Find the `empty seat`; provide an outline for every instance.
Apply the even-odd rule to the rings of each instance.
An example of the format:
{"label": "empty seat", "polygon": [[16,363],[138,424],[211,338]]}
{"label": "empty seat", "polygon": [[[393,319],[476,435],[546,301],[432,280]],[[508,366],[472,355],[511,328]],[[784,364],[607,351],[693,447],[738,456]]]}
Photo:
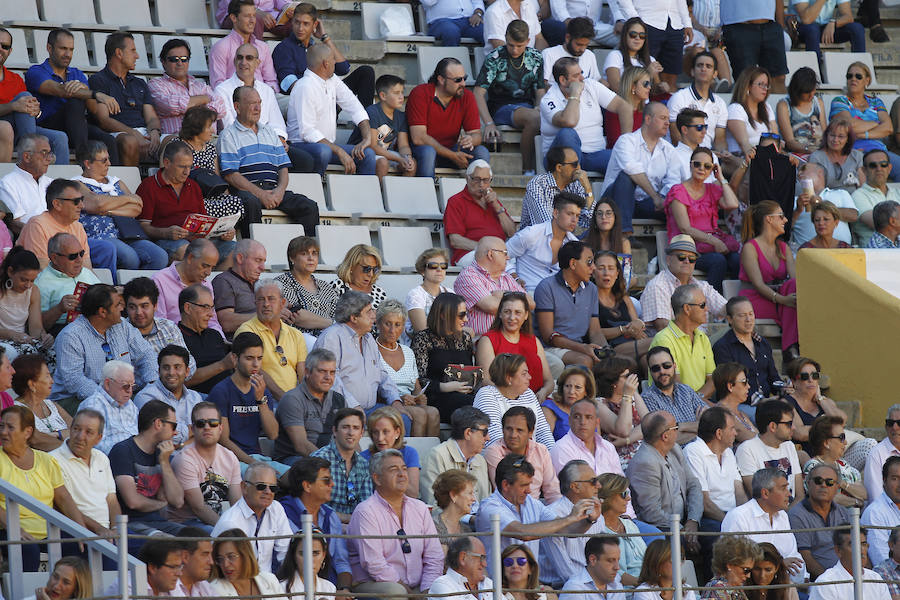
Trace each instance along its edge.
{"label": "empty seat", "polygon": [[377,284],[385,290],[388,298],[398,299],[403,304],[409,291],[420,284],[422,280],[421,276],[417,274],[383,274],[377,279]]}
{"label": "empty seat", "polygon": [[[84,32],[75,30],[71,32],[74,38],[74,50],[72,60],[70,66],[85,70],[93,70],[89,57]],[[38,62],[43,62],[47,55],[46,47],[49,30],[33,30],[35,54]],[[100,54],[102,57],[102,48]]]}
{"label": "empty seat", "polygon": [[440,207],[442,211],[445,210],[450,197],[462,191],[466,186],[466,180],[463,178],[443,177],[439,179],[439,197]]}
{"label": "empty seat", "polygon": [[118,25],[121,29],[165,33],[170,33],[171,29],[153,26],[148,0],[130,0],[126,3],[119,0],[95,0],[98,22],[109,25]]}
{"label": "empty seat", "polygon": [[141,277],[146,277],[151,278],[158,271],[148,270],[131,270],[117,269],[117,276],[119,285],[123,285],[134,279]]}
{"label": "empty seat", "polygon": [[436,446],[440,445],[441,441],[439,437],[405,437],[405,444],[415,449],[424,462],[425,456]]}
{"label": "empty seat", "polygon": [[356,225],[318,225],[316,229],[316,235],[319,241],[321,250],[320,254],[323,264],[333,266],[340,264],[349,249],[358,244],[372,244],[368,227]]}
{"label": "empty seat", "polygon": [[414,39],[419,39],[410,35],[394,36],[390,36],[386,38],[381,34],[380,25],[380,17],[387,9],[398,7],[405,10],[407,23],[411,31],[415,32],[415,25],[413,20],[412,7],[408,4],[384,4],[377,2],[363,2],[361,5],[361,12],[363,24],[363,30],[364,38],[369,40],[386,39],[394,41],[404,41]]}
{"label": "empty seat", "polygon": [[[151,63],[149,61],[145,38],[142,34],[137,33],[133,35],[136,50],[138,54],[135,70],[140,71],[148,71],[152,69]],[[106,64],[105,52],[105,44],[108,34],[94,31],[92,36],[95,52],[95,57],[100,67]]]}
{"label": "empty seat", "polygon": [[851,63],[856,62],[862,62],[867,66],[872,76],[871,84],[867,88],[867,90],[886,90],[894,92],[898,89],[896,85],[883,85],[878,83],[874,67],[871,53],[867,52],[858,53],[848,52],[823,52],[824,68],[824,74],[825,81],[829,84],[837,86],[844,87],[846,80],[846,72]]}
{"label": "empty seat", "polygon": [[286,252],[289,242],[295,237],[304,235],[304,229],[302,225],[296,224],[273,224],[251,223],[250,228],[251,238],[259,242],[265,247],[267,255],[266,262],[267,269],[274,271],[288,269]]}
{"label": "empty seat", "polygon": [[796,71],[803,67],[809,67],[815,72],[818,80],[822,80],[819,68],[818,57],[816,53],[811,51],[790,51],[786,53],[786,60],[789,73],[787,80],[790,81],[790,79]]}
{"label": "empty seat", "polygon": [[328,197],[332,209],[339,212],[384,213],[384,206],[377,176],[373,175],[351,175],[327,174]]}
{"label": "empty seat", "polygon": [[432,248],[433,244],[429,227],[401,227],[379,226],[378,229],[382,252],[382,257],[386,265],[393,267],[412,267],[417,257],[425,250]]}
{"label": "empty seat", "polygon": [[8,68],[28,68],[31,63],[29,58],[25,34],[23,30],[14,28],[9,28],[12,39],[12,48],[4,66]]}
{"label": "empty seat", "polygon": [[384,202],[388,212],[437,218],[441,218],[441,213],[437,200],[433,179],[429,177],[411,177],[385,176],[382,181]]}
{"label": "empty seat", "polygon": [[108,172],[108,176],[114,176],[119,178],[129,189],[134,194],[141,182],[141,177],[139,167],[119,166],[111,166]]}
{"label": "empty seat", "polygon": [[484,47],[477,47],[473,49],[474,67],[473,75],[477,76],[480,72],[486,57],[486,53]]}
{"label": "empty seat", "polygon": [[0,18],[5,25],[34,25],[40,23],[40,20],[37,7],[35,0],[0,0]]}
{"label": "empty seat", "polygon": [[111,271],[108,269],[95,267],[91,269],[97,277],[101,282],[106,284],[113,285],[114,283]]}
{"label": "empty seat", "polygon": [[76,176],[81,175],[82,171],[81,167],[77,165],[67,164],[54,164],[49,166],[46,175],[51,178],[63,178],[70,179]]}
{"label": "empty seat", "polygon": [[466,72],[466,85],[474,85],[474,79],[472,71],[472,64],[469,55],[469,51],[467,47],[440,47],[420,46],[418,49],[418,60],[420,81],[425,82],[431,77],[438,62],[445,57],[450,57],[458,59],[461,63]]}
{"label": "empty seat", "polygon": [[159,26],[168,27],[179,30],[190,29],[196,29],[207,30],[211,29],[206,4],[203,0],[155,0],[157,18],[156,22]]}
{"label": "empty seat", "polygon": [[55,23],[66,24],[72,23],[81,24],[89,24],[97,22],[95,14],[94,5],[92,0],[42,0],[43,12],[44,20]]}
{"label": "empty seat", "polygon": [[304,195],[317,203],[320,213],[328,212],[328,210],[321,178],[317,173],[289,173],[289,178],[288,189],[295,193]]}
{"label": "empty seat", "polygon": [[[183,39],[188,43],[191,54],[189,65],[189,72],[194,75],[208,76],[208,69],[206,51],[202,38],[193,36],[177,36],[179,39]],[[166,35],[151,35],[151,41],[153,49],[152,60],[152,64],[161,69],[164,67],[159,62],[159,53],[165,43],[170,39],[176,36]]]}

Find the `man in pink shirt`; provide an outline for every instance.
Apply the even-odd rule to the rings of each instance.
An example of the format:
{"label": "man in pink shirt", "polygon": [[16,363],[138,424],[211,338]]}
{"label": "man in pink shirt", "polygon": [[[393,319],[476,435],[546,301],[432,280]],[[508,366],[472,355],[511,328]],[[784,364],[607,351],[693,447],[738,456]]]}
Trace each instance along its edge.
{"label": "man in pink shirt", "polygon": [[[190,242],[185,250],[184,260],[173,264],[155,274],[152,278],[159,290],[159,296],[155,315],[177,323],[181,320],[180,308],[178,304],[178,297],[181,291],[192,284],[202,284],[214,298],[213,288],[207,279],[218,261],[219,254],[215,246],[208,239],[198,238]],[[224,334],[214,312],[209,321],[208,327]]]}
{"label": "man in pink shirt", "polygon": [[[354,585],[351,591],[365,596],[390,597],[399,594],[414,594],[427,591],[435,579],[443,574],[444,555],[427,504],[406,495],[408,480],[407,468],[400,451],[389,449],[376,454],[369,462],[375,491],[368,499],[359,504],[353,512],[349,525],[348,534],[362,537],[350,539],[348,545]],[[390,536],[395,535],[428,535],[436,537],[393,539],[374,539],[369,536]]]}
{"label": "man in pink shirt", "polygon": [[[243,44],[250,43],[258,50],[259,64],[254,76],[268,85],[277,93],[279,92],[276,73],[269,48],[264,42],[254,35],[257,19],[257,10],[253,0],[231,0],[227,3],[228,9],[227,19],[234,25],[232,31],[225,37],[213,44],[209,51],[208,60],[210,86],[214,88],[234,74],[234,59],[236,50]],[[225,0],[219,0],[221,5]]]}
{"label": "man in pink shirt", "polygon": [[[570,431],[558,441],[550,451],[551,458],[557,473],[571,460],[584,460],[597,474],[614,473],[625,476],[616,450],[610,442],[602,438],[597,430],[599,425],[595,400],[586,398],[574,403],[570,410]],[[626,515],[635,519],[635,514],[629,499]]]}
{"label": "man in pink shirt", "polygon": [[[264,32],[269,32],[278,37],[285,37],[290,30],[290,20],[293,15],[293,8],[289,8],[287,12],[287,21],[282,25],[276,25],[278,17],[284,7],[291,4],[293,0],[254,0],[256,23],[254,30],[255,37],[262,40]],[[228,15],[229,3],[223,0],[219,0],[215,17],[217,23],[227,29],[233,27]]]}

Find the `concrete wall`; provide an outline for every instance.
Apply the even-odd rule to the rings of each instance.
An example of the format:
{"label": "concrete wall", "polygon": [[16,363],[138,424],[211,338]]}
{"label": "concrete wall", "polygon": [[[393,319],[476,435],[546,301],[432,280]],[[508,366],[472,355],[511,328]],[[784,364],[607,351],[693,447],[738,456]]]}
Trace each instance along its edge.
{"label": "concrete wall", "polygon": [[[805,249],[799,253],[797,262],[799,330],[801,353],[820,362],[831,379],[831,397],[839,401],[856,400],[860,402],[862,427],[876,427],[882,424],[887,407],[900,400],[896,385],[897,375],[900,371],[900,300],[867,279],[867,252],[863,250],[823,250]],[[900,255],[896,273],[900,278]]]}

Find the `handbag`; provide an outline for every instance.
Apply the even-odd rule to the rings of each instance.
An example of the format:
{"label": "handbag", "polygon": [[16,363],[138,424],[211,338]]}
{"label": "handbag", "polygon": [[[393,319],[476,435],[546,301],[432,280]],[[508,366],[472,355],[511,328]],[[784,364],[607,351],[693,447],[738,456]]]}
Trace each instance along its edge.
{"label": "handbag", "polygon": [[194,168],[188,176],[192,179],[200,186],[203,197],[206,198],[214,197],[227,192],[229,188],[229,184],[221,176],[211,169],[199,168]]}
{"label": "handbag", "polygon": [[473,392],[477,391],[484,384],[483,375],[483,370],[479,367],[460,364],[449,364],[444,368],[445,382],[452,382],[456,381],[465,383],[471,387]]}
{"label": "handbag", "polygon": [[133,241],[148,240],[149,238],[136,218],[124,216],[114,216],[110,216],[119,232],[119,238],[126,242]]}

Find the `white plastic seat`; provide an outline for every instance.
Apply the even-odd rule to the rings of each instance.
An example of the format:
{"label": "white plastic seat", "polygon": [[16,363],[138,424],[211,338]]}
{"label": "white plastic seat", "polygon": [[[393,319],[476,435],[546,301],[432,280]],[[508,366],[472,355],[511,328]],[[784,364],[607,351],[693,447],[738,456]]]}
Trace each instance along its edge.
{"label": "white plastic seat", "polygon": [[368,227],[357,225],[317,225],[316,234],[320,244],[320,254],[323,265],[336,266],[342,262],[348,250],[358,244],[366,244],[371,245],[371,238]]}
{"label": "white plastic seat", "polygon": [[822,80],[819,68],[818,57],[816,53],[811,51],[790,51],[786,53],[786,60],[789,73],[787,77],[788,82],[796,71],[803,67],[809,67],[815,72],[818,80]]}
{"label": "white plastic seat", "polygon": [[122,166],[111,166],[108,172],[108,176],[116,176],[127,186],[132,193],[135,193],[141,181],[140,171],[138,167]]}
{"label": "white plastic seat", "polygon": [[[188,43],[191,54],[189,65],[189,72],[194,75],[208,76],[208,69],[206,53],[202,38],[194,36],[177,36],[179,39],[183,39]],[[165,43],[170,39],[176,36],[168,35],[152,35],[151,40],[153,51],[152,56],[153,64],[158,68],[162,69],[163,65],[159,63],[159,53]]]}
{"label": "white plastic seat", "polygon": [[439,179],[439,201],[442,213],[446,208],[449,198],[461,191],[466,187],[466,180],[463,178],[443,177]]}
{"label": "white plastic seat", "polygon": [[96,15],[99,23],[110,25],[118,25],[121,29],[139,31],[165,33],[171,34],[171,29],[153,26],[148,0],[130,0],[126,2],[119,0],[95,0]]}
{"label": "white plastic seat", "polygon": [[373,175],[354,175],[326,174],[328,196],[331,208],[335,211],[341,212],[379,214],[384,212],[384,205],[377,176]]}
{"label": "white plastic seat", "polygon": [[436,218],[441,218],[441,212],[438,202],[433,180],[429,177],[413,177],[385,176],[382,181],[383,196],[385,205],[389,212]]}
{"label": "white plastic seat", "polygon": [[408,13],[407,18],[408,25],[414,32],[416,28],[413,19],[412,7],[408,4],[393,4],[374,2],[363,2],[361,5],[361,13],[363,25],[363,33],[364,39],[371,40],[387,39],[391,41],[402,41],[419,39],[413,36],[390,36],[386,38],[381,34],[379,21],[382,13],[389,8],[394,7],[399,7],[403,9]]}
{"label": "white plastic seat", "polygon": [[117,276],[119,284],[123,285],[134,279],[141,277],[146,277],[151,278],[158,271],[148,270],[133,270],[117,269]]}
{"label": "white plastic seat", "polygon": [[867,52],[858,53],[848,52],[823,52],[824,70],[824,76],[826,83],[843,88],[846,82],[846,72],[850,64],[854,62],[862,62],[868,67],[873,80],[866,90],[877,90],[897,92],[897,85],[878,84],[871,53]]}
{"label": "white plastic seat", "polygon": [[473,74],[477,79],[477,76],[480,72],[486,57],[486,53],[484,47],[477,47],[473,49],[474,69]]}
{"label": "white plastic seat", "polygon": [[[141,33],[132,33],[138,57],[136,63],[135,70],[140,71],[148,71],[153,68],[149,61],[145,38]],[[105,52],[105,44],[108,34],[103,32],[96,32],[91,33],[95,51],[95,57],[98,62],[98,66],[102,66],[106,63]]]}
{"label": "white plastic seat", "polygon": [[472,71],[472,65],[467,47],[440,47],[420,46],[418,49],[418,61],[420,80],[426,83],[433,73],[436,66],[440,60],[446,57],[453,57],[460,61],[466,73],[466,85],[474,85],[474,77]]}
{"label": "white plastic seat", "polygon": [[424,460],[426,455],[432,451],[436,446],[440,445],[441,442],[439,437],[407,437],[405,439],[405,444],[410,447],[414,448],[418,453],[421,459]]}
{"label": "white plastic seat", "polygon": [[206,4],[203,0],[155,0],[157,18],[156,22],[159,26],[172,28],[179,31],[189,29],[211,30],[216,31],[219,27],[211,28],[207,11]]}
{"label": "white plastic seat", "polygon": [[427,227],[402,227],[380,226],[378,228],[383,260],[385,264],[392,267],[413,267],[416,259],[422,252],[434,246],[430,231]]}
{"label": "white plastic seat", "polygon": [[385,290],[387,297],[399,300],[402,304],[404,302],[409,291],[420,284],[422,280],[421,275],[415,274],[392,274],[382,274],[378,279],[376,283]]}
{"label": "white plastic seat", "polygon": [[7,28],[12,38],[12,47],[10,54],[5,63],[6,68],[28,68],[31,63],[28,53],[26,40],[24,30],[15,28]]}
{"label": "white plastic seat", "polygon": [[81,174],[82,170],[80,166],[71,164],[54,164],[49,166],[46,175],[51,178],[63,178],[70,179]]}
{"label": "white plastic seat", "polygon": [[55,23],[66,24],[74,23],[79,24],[97,23],[94,7],[92,0],[42,0],[44,20]]}
{"label": "white plastic seat", "polygon": [[293,192],[304,195],[317,203],[320,213],[328,212],[326,200],[321,178],[317,173],[288,173],[289,180],[288,189]]}
{"label": "white plastic seat", "polygon": [[0,13],[3,23],[10,26],[21,25],[35,26],[41,22],[35,0],[0,0]]}
{"label": "white plastic seat", "polygon": [[[84,33],[83,31],[72,30],[71,32],[74,38],[74,50],[72,60],[70,66],[82,69],[91,69],[92,65],[90,61]],[[35,29],[33,31],[35,52],[39,62],[43,62],[47,54],[46,47],[49,30]]]}
{"label": "white plastic seat", "polygon": [[91,269],[100,281],[102,283],[113,285],[114,283],[111,271],[109,269],[101,268],[97,268],[95,267]]}
{"label": "white plastic seat", "polygon": [[288,244],[293,238],[304,235],[304,229],[302,225],[296,224],[274,224],[250,223],[250,230],[251,238],[259,242],[265,247],[267,256],[266,261],[266,268],[272,271],[288,269],[286,252]]}

